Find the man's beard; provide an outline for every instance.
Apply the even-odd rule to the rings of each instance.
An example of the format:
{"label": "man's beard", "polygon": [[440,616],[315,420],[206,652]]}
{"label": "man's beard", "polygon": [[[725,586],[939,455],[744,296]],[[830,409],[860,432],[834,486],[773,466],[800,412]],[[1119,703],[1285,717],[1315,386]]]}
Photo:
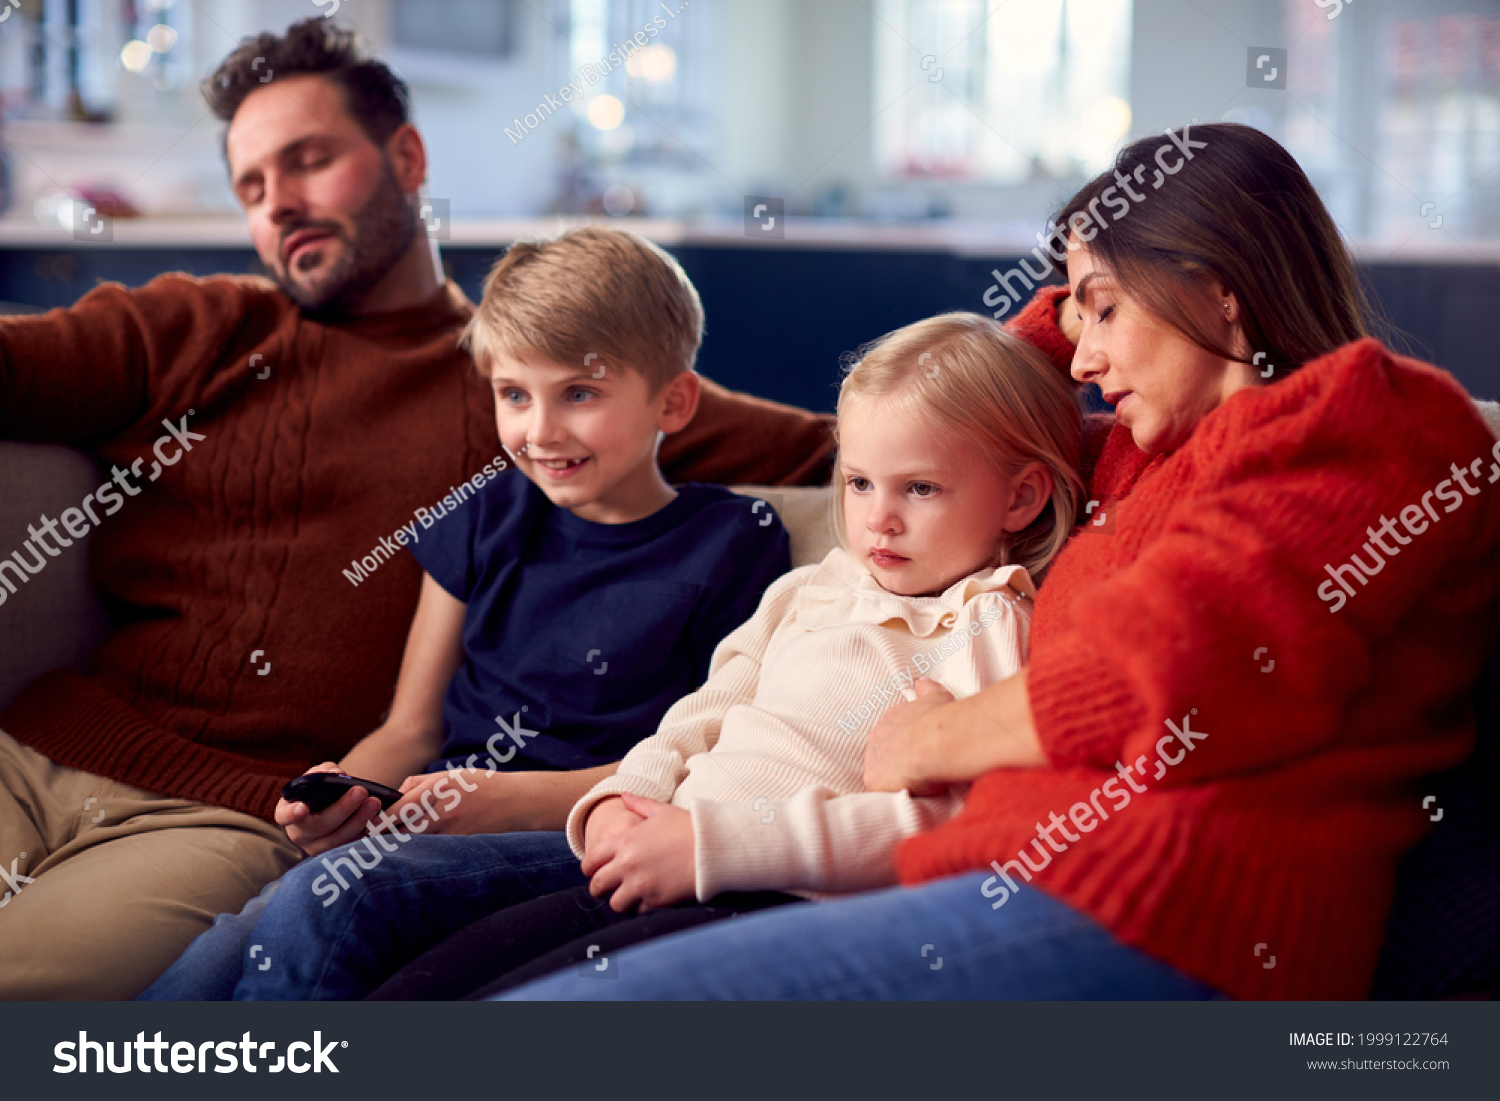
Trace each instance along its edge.
{"label": "man's beard", "polygon": [[283,263],[274,274],[279,286],[306,311],[337,311],[350,308],[388,274],[409,247],[415,234],[415,215],[387,160],[380,181],[368,201],[353,216],[352,238],[335,223],[302,222],[283,228],[282,242],[299,230],[311,228],[331,231],[345,246],[342,252],[312,285],[294,283],[287,265]]}

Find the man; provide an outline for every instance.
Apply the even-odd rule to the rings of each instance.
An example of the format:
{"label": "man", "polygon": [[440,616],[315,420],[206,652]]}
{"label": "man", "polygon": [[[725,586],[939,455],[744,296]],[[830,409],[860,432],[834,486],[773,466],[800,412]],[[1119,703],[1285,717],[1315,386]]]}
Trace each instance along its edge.
{"label": "man", "polygon": [[[338,758],[379,722],[393,686],[421,572],[401,549],[417,508],[431,506],[495,458],[492,399],[455,343],[471,309],[456,288],[441,283],[415,210],[427,163],[402,82],[343,30],[316,18],[243,43],[204,86],[209,104],[227,124],[225,158],[258,255],[274,278],[162,276],[138,290],[101,285],[67,311],[0,323],[0,437],[80,445],[100,460],[102,485],[59,522],[44,523],[0,569],[10,599],[24,599],[26,578],[91,530],[95,579],[117,623],[85,676],[62,670],[38,678],[0,718],[0,863],[11,889],[0,909],[0,998],[125,998],[142,991],[218,913],[234,911],[302,855],[269,819],[282,783],[317,761]],[[826,420],[705,385],[697,419],[663,447],[662,466],[673,480],[797,483],[824,474],[831,446]]]}

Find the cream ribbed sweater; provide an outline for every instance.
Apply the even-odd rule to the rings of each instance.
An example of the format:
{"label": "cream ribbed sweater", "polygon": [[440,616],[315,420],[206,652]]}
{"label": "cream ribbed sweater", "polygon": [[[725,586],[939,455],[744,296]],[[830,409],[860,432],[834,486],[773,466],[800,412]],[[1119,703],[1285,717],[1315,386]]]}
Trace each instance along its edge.
{"label": "cream ribbed sweater", "polygon": [[937,597],[905,597],[886,592],[851,553],[835,548],[820,564],[795,569],[769,586],[754,617],[725,638],[715,650],[706,684],[670,708],[657,732],[626,754],[616,775],[599,783],[571,810],[566,833],[575,854],[583,855],[583,820],[595,804],[612,795],[633,793],[690,810],[694,829],[697,896],[702,902],[730,890],[779,890],[809,895],[870,889],[895,883],[894,852],[899,841],[957,814],[963,793],[955,788],[933,798],[865,791],[863,784],[865,734],[888,705],[908,697],[915,677],[927,675],[961,698],[1019,671],[1024,663],[1034,585],[1023,566],[993,568],[958,581]]}

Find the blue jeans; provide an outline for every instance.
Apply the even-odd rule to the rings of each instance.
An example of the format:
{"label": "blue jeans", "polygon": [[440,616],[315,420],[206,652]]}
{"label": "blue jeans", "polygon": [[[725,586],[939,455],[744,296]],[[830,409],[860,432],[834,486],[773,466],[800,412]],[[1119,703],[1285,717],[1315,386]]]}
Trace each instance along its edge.
{"label": "blue jeans", "polygon": [[979,889],[989,873],[976,873],[801,906],[779,908],[667,937],[619,953],[612,982],[580,968],[559,972],[500,996],[497,1000],[742,1000],[1215,999],[1215,990],[1122,943],[1090,918],[1033,888],[1022,889],[996,911]]}
{"label": "blue jeans", "polygon": [[237,915],[220,915],[140,1000],[329,1000],[362,998],[401,967],[454,932],[502,908],[586,883],[578,862],[560,831],[466,836],[406,836],[404,843],[386,838],[395,851],[386,851],[373,841],[362,840],[305,861],[266,888]]}

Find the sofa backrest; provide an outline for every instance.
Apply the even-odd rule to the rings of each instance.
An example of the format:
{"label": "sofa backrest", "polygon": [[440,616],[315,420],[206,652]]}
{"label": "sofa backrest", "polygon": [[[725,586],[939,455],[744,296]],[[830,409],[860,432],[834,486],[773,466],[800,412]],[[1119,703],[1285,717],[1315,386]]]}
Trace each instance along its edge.
{"label": "sofa backrest", "polygon": [[756,487],[733,487],[736,492],[764,500],[774,508],[788,531],[793,568],[820,562],[838,542],[838,519],[832,487]]}
{"label": "sofa backrest", "polygon": [[[45,671],[64,666],[83,668],[107,630],[107,618],[90,581],[86,540],[47,560],[43,569],[12,593],[0,583],[0,709],[4,708],[27,683]],[[0,556],[12,554],[44,513],[56,518],[64,508],[75,507],[101,481],[92,459],[70,448],[0,441]],[[834,488],[736,487],[738,492],[765,500],[776,509],[789,530],[793,567],[819,562],[838,541]],[[1500,403],[1476,402],[1493,433],[1500,438]]]}

